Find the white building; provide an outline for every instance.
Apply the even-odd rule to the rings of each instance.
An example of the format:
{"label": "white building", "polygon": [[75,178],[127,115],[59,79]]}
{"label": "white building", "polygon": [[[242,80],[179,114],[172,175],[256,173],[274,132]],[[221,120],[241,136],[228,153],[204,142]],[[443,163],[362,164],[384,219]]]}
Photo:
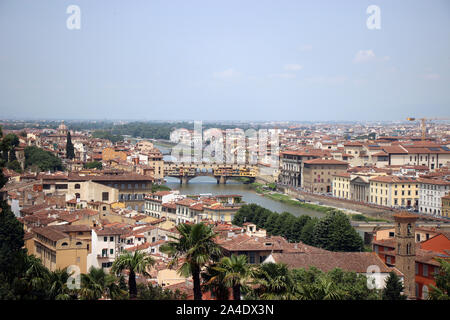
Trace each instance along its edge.
{"label": "white building", "polygon": [[419,178],[420,183],[419,196],[419,211],[422,213],[436,215],[442,215],[442,197],[450,192],[450,181],[442,179],[433,179]]}

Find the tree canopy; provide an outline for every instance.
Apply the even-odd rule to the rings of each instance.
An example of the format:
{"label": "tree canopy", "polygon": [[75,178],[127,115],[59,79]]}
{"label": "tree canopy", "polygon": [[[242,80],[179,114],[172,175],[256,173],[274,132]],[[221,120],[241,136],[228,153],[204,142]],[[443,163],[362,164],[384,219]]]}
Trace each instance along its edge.
{"label": "tree canopy", "polygon": [[25,167],[30,168],[37,171],[53,171],[62,170],[63,168],[61,160],[56,156],[50,152],[42,149],[35,146],[30,146],[25,148]]}
{"label": "tree canopy", "polygon": [[351,226],[349,218],[343,212],[336,210],[329,211],[326,216],[320,219],[304,215],[297,217],[287,212],[279,214],[271,211],[255,204],[250,204],[241,206],[234,218],[233,224],[241,226],[246,222],[250,222],[255,223],[258,228],[263,228],[271,235],[279,235],[285,237],[288,241],[295,242],[303,241],[306,244],[311,245],[332,251],[359,251],[363,250],[363,241],[355,229]]}

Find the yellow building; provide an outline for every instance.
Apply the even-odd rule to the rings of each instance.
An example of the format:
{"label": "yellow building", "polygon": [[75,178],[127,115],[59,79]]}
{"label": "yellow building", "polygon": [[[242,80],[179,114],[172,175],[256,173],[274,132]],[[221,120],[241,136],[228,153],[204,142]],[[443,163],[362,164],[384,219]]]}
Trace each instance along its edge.
{"label": "yellow building", "polygon": [[127,154],[125,151],[119,150],[114,149],[116,148],[111,147],[107,147],[102,150],[102,159],[103,161],[107,161],[115,159],[120,159],[118,160],[126,161],[127,159]]}
{"label": "yellow building", "polygon": [[342,173],[338,173],[333,176],[333,196],[336,197],[350,200],[351,199],[350,186],[351,174],[346,172],[340,172]]}
{"label": "yellow building", "polygon": [[87,273],[87,256],[90,252],[91,234],[91,230],[89,226],[83,225],[60,225],[56,226],[50,226],[39,228],[33,228],[32,233],[26,237],[25,246],[28,250],[28,254],[32,254],[41,259],[43,265],[52,271],[65,268],[74,265],[78,266],[81,273]]}
{"label": "yellow building", "polygon": [[415,177],[409,177],[386,175],[388,176],[379,176],[370,179],[370,202],[374,204],[391,207],[418,208],[419,192],[419,183]]}
{"label": "yellow building", "polygon": [[442,216],[446,217],[450,217],[450,194],[447,195],[441,198],[442,200],[442,206],[441,213],[442,211]]}

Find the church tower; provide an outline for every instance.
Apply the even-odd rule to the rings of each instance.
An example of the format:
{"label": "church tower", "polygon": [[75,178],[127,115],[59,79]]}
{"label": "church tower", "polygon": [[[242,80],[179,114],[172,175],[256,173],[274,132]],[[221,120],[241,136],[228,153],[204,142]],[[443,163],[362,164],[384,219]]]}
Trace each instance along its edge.
{"label": "church tower", "polygon": [[418,217],[407,212],[401,212],[394,215],[395,226],[396,230],[395,234],[397,247],[396,250],[395,267],[401,271],[404,275],[404,290],[409,299],[415,299],[415,260],[416,256],[415,249],[415,224]]}
{"label": "church tower", "polygon": [[57,130],[58,134],[59,135],[65,137],[67,136],[68,129],[64,122],[64,121],[63,119],[60,125],[59,125]]}

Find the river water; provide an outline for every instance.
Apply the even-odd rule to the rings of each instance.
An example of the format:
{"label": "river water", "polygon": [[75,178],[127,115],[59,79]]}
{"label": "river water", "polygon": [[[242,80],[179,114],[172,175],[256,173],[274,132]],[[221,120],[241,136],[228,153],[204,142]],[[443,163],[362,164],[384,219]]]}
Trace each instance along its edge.
{"label": "river water", "polygon": [[[323,213],[279,202],[265,197],[255,192],[248,184],[244,184],[233,180],[228,180],[226,184],[218,184],[215,178],[202,176],[190,180],[188,184],[180,186],[179,179],[175,178],[167,177],[166,185],[172,189],[179,190],[181,194],[210,194],[214,195],[223,194],[237,194],[242,195],[243,199],[246,203],[254,203],[273,211],[281,213],[285,211],[297,216],[306,214],[315,217],[323,217]],[[156,147],[166,154],[169,149],[168,148],[155,144]],[[164,156],[164,160],[170,160],[170,156]]]}

